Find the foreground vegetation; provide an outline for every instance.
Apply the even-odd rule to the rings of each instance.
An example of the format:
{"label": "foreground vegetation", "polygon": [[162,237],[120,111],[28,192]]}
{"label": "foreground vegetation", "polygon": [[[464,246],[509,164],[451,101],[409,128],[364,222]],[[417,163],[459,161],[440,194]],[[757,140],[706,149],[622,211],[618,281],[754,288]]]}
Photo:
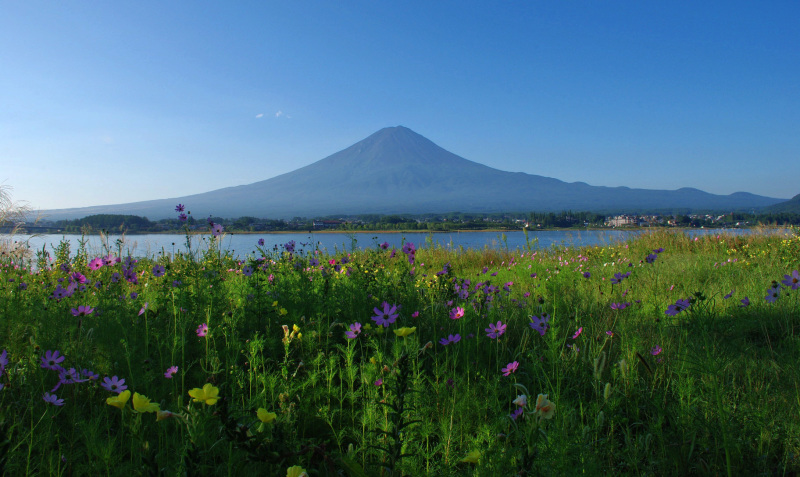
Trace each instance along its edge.
{"label": "foreground vegetation", "polygon": [[109,251],[70,250],[66,241],[50,256],[5,258],[0,271],[0,468],[7,475],[363,475],[792,475],[800,471],[800,289],[800,235],[707,236],[691,239],[679,233],[658,232],[607,247],[468,251],[381,247],[336,256],[292,242],[239,262],[216,248],[156,259],[120,257]]}

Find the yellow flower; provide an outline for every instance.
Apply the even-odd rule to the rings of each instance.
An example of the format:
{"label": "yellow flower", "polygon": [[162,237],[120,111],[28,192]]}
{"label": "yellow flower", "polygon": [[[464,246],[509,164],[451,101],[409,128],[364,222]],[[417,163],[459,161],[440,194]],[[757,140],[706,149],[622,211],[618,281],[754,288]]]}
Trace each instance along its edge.
{"label": "yellow flower", "polygon": [[308,474],[305,469],[299,466],[293,466],[289,468],[288,467],[286,476],[289,477],[308,477]]}
{"label": "yellow flower", "polygon": [[273,307],[277,308],[278,306],[278,301],[274,301],[272,304]]}
{"label": "yellow flower", "polygon": [[284,316],[288,314],[287,310],[285,308],[281,308],[279,311],[279,314],[280,316]]}
{"label": "yellow flower", "polygon": [[112,396],[106,399],[107,404],[121,409],[125,406],[131,395],[131,391],[126,390],[116,396]]}
{"label": "yellow flower", "polygon": [[257,411],[257,416],[260,421],[266,424],[270,423],[277,418],[277,414],[270,412],[263,408],[259,408]]}
{"label": "yellow flower", "polygon": [[415,332],[416,328],[416,327],[404,327],[393,331],[399,337],[405,337]]}
{"label": "yellow flower", "polygon": [[466,457],[465,457],[460,461],[463,462],[473,464],[477,464],[479,459],[480,459],[481,455],[480,451],[476,450],[469,452]]}
{"label": "yellow flower", "polygon": [[135,411],[140,413],[151,412],[157,412],[160,408],[159,404],[149,402],[152,401],[145,396],[138,393],[134,393],[133,398],[133,406]]}
{"label": "yellow flower", "polygon": [[553,416],[555,408],[555,404],[548,400],[548,395],[544,394],[540,394],[537,396],[536,407],[536,411],[539,412],[541,418],[546,419],[551,419]]}
{"label": "yellow flower", "polygon": [[219,399],[219,389],[215,387],[210,383],[206,383],[202,389],[197,388],[191,389],[188,393],[193,399],[194,402],[203,402],[208,405],[212,405],[216,403]]}

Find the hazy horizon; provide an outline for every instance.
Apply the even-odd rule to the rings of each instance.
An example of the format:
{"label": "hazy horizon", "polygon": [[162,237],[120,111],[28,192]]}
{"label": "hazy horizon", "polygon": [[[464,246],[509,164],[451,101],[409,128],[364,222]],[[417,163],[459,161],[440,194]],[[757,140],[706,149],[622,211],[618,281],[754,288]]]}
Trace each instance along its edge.
{"label": "hazy horizon", "polygon": [[180,197],[272,178],[318,161],[387,126],[405,125],[459,156],[492,168],[602,186],[668,190],[689,187],[720,195],[743,192],[784,199],[797,195],[800,172],[800,89],[795,82],[800,73],[800,33],[793,24],[800,15],[800,4],[782,1],[756,5],[743,2],[586,4],[579,8],[554,3],[484,4],[478,2],[379,4],[369,2],[282,4],[247,2],[234,5],[147,1],[104,8],[90,4],[7,2],[0,5],[0,105],[0,184],[11,185],[13,198],[39,209],[62,209]]}

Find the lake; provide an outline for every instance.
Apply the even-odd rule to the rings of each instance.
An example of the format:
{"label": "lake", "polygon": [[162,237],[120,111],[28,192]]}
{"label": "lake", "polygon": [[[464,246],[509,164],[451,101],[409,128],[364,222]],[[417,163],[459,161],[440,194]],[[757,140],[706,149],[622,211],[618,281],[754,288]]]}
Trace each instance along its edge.
{"label": "lake", "polygon": [[[298,251],[318,249],[331,253],[376,247],[386,241],[390,247],[401,248],[403,241],[412,242],[419,248],[440,247],[451,249],[485,249],[524,249],[526,245],[524,233],[520,231],[500,232],[460,232],[428,233],[417,232],[397,233],[294,233],[226,234],[222,236],[221,247],[241,258],[257,253],[257,242],[261,239],[265,241],[264,249],[269,250],[295,240]],[[121,247],[122,255],[151,256],[162,253],[169,254],[186,251],[186,236],[179,234],[146,234],[121,236],[112,235],[107,238],[107,246],[103,244],[101,237],[96,235],[85,236],[90,257],[104,255],[107,247],[116,254]],[[545,249],[554,246],[584,246],[605,245],[626,240],[635,235],[649,232],[646,230],[550,230],[529,232],[528,239],[533,249]],[[61,240],[69,240],[73,256],[82,236],[53,234],[28,237],[18,237],[17,240],[30,238],[30,248],[35,251],[45,247],[51,254]],[[683,231],[691,236],[714,234],[740,234],[758,232],[750,229],[690,229]],[[191,235],[192,250],[207,249],[211,235]]]}

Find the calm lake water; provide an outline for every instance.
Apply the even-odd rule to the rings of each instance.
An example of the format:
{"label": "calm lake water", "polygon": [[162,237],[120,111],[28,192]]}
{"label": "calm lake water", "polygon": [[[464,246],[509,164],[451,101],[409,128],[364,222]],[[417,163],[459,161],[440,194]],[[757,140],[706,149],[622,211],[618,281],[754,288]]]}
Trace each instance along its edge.
{"label": "calm lake water", "polygon": [[[391,247],[401,248],[403,240],[413,242],[419,249],[433,246],[456,250],[462,247],[466,249],[525,249],[526,241],[523,231],[502,232],[397,233],[298,233],[228,234],[223,236],[221,243],[223,249],[230,250],[241,259],[252,254],[260,254],[257,250],[257,241],[262,238],[265,242],[264,249],[271,250],[274,246],[281,247],[289,241],[295,241],[297,249],[308,251],[316,248],[331,253],[377,247],[379,243],[388,242]],[[144,234],[146,235],[109,236],[105,245],[99,236],[86,236],[89,256],[105,255],[107,248],[116,253],[121,248],[123,255],[152,256],[163,253],[169,254],[186,251],[186,236],[177,234]],[[648,233],[647,230],[628,231],[618,230],[593,230],[571,231],[549,230],[529,232],[528,239],[532,248],[545,249],[554,246],[582,246],[605,245],[625,240],[638,234]],[[81,235],[42,235],[30,238],[30,247],[35,251],[45,247],[51,254],[60,241],[65,240],[70,242],[73,255],[79,244]],[[691,236],[724,233],[743,234],[755,232],[747,229],[691,229],[684,232]],[[192,250],[208,249],[210,235],[193,235],[192,240]]]}

